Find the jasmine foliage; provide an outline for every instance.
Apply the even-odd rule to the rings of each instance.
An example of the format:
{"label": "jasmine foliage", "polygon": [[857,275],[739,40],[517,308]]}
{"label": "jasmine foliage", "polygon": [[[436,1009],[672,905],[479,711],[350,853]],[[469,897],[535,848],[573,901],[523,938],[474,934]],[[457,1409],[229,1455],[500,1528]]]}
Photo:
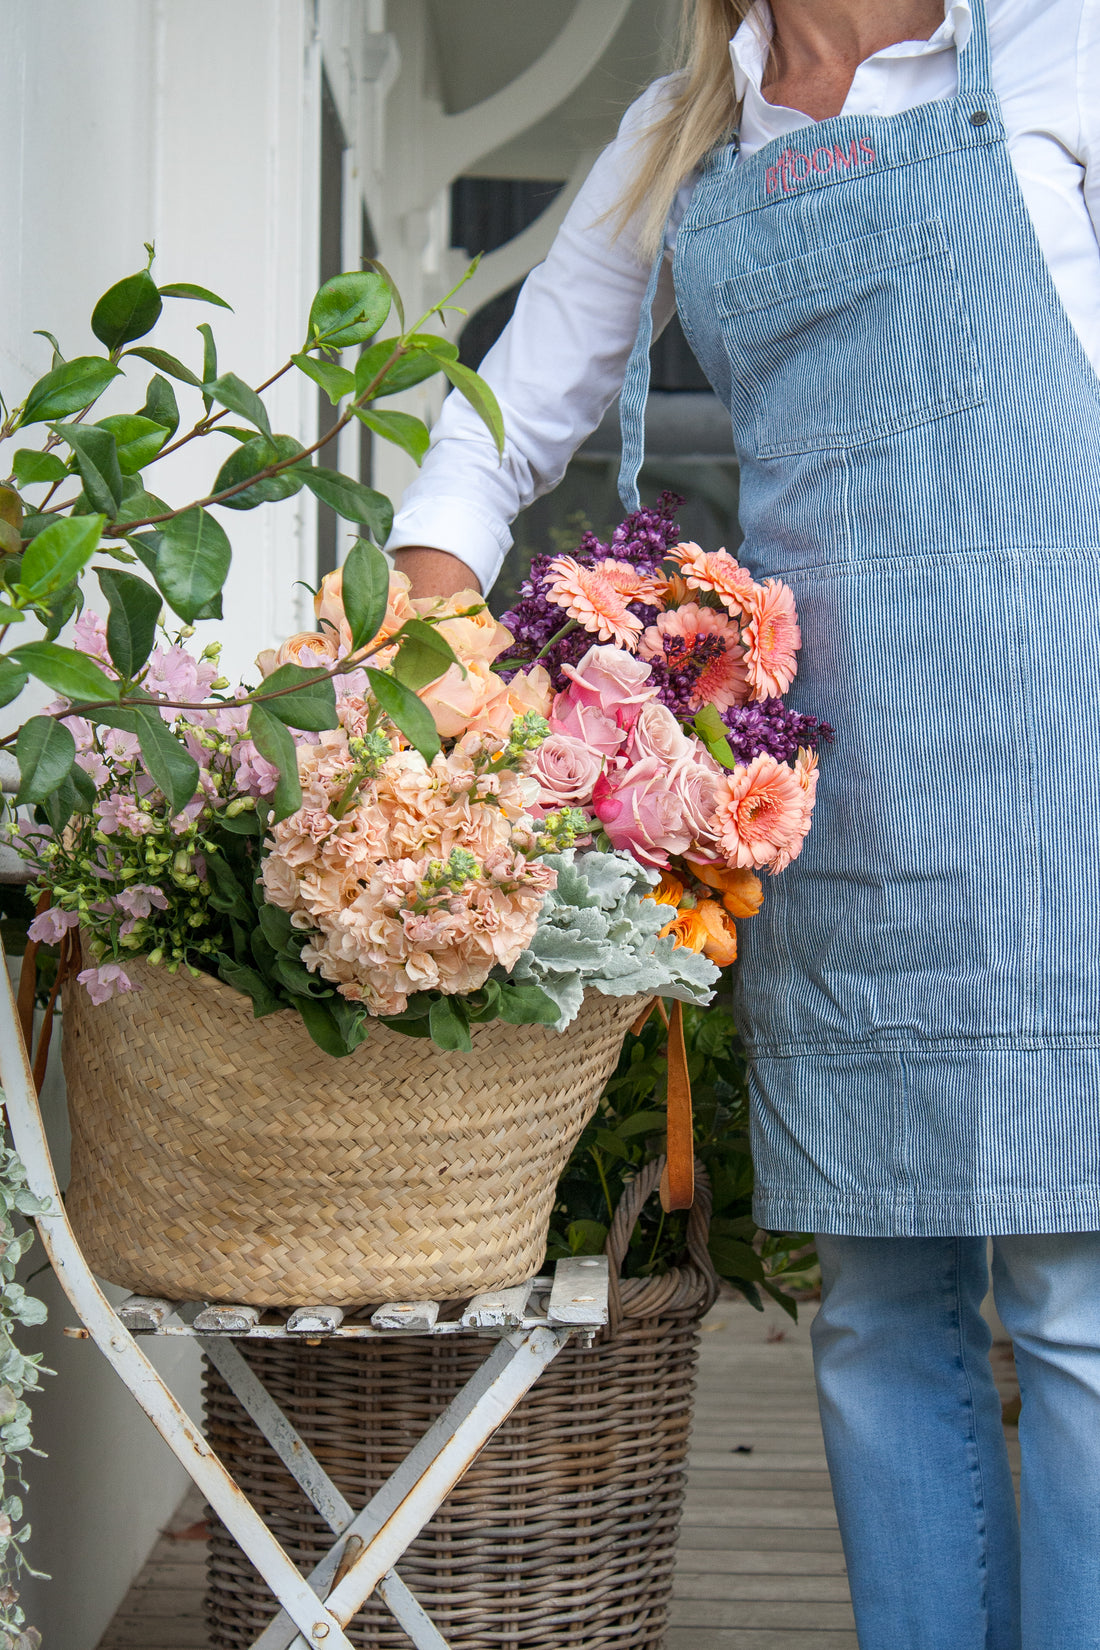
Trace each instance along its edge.
{"label": "jasmine foliage", "polygon": [[[696,1154],[704,1164],[713,1189],[714,1207],[709,1247],[716,1270],[760,1310],[762,1293],[773,1297],[793,1318],[798,1308],[790,1289],[804,1289],[816,1281],[813,1241],[803,1234],[766,1234],[752,1219],[753,1169],[748,1136],[747,1068],[732,1014],[716,1006],[705,1008],[685,1007],[684,1030],[694,1102]],[[611,1217],[624,1191],[645,1164],[664,1152],[667,1079],[667,1034],[661,1017],[654,1013],[638,1037],[627,1036],[617,1068],[562,1175],[550,1231],[547,1264],[571,1255],[600,1253],[606,1240]],[[665,1214],[651,1198],[635,1228],[624,1265],[625,1276],[657,1276],[686,1259],[686,1213]]]}
{"label": "jasmine foliage", "polygon": [[576,1017],[587,989],[613,996],[657,993],[701,1005],[708,1001],[720,971],[704,957],[657,935],[667,921],[667,910],[645,897],[660,878],[623,852],[579,851],[571,848],[545,857],[558,873],[558,886],[546,896],[537,932],[513,970],[513,979],[537,985],[558,1008],[554,1023],[561,1031]]}
{"label": "jasmine foliage", "polygon": [[0,1650],[38,1650],[42,1638],[37,1629],[27,1626],[16,1586],[23,1572],[39,1575],[28,1563],[24,1548],[31,1535],[31,1525],[24,1522],[21,1492],[26,1489],[22,1465],[23,1454],[34,1453],[30,1409],[24,1395],[38,1389],[44,1370],[40,1354],[28,1356],[19,1351],[14,1339],[15,1327],[41,1325],[47,1317],[46,1305],[15,1282],[16,1265],[34,1242],[33,1232],[23,1220],[46,1211],[49,1205],[30,1193],[23,1164],[6,1139],[0,1146]]}

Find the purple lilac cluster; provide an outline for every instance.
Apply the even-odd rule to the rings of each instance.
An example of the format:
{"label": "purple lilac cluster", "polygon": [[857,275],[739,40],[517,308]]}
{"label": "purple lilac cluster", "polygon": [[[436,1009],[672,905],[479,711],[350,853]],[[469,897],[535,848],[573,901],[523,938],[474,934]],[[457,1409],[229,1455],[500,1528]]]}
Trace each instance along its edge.
{"label": "purple lilac cluster", "polygon": [[649,659],[652,671],[651,681],[657,686],[659,700],[682,722],[689,721],[699,706],[695,696],[698,680],[709,665],[725,654],[725,645],[719,637],[695,637],[690,653],[686,653],[678,639],[665,637],[666,659]]}
{"label": "purple lilac cluster", "polygon": [[793,761],[800,747],[816,750],[823,743],[831,743],[834,736],[832,727],[808,715],[802,715],[790,709],[777,697],[728,709],[721,716],[728,730],[729,742],[738,761],[747,764],[760,754],[769,754],[778,762],[786,764]]}
{"label": "purple lilac cluster", "polygon": [[[516,606],[501,616],[501,623],[512,632],[516,643],[498,662],[502,667],[512,663],[518,668],[541,656],[556,691],[567,685],[562,666],[576,665],[593,644],[593,636],[583,629],[574,629],[544,654],[547,644],[568,621],[561,607],[545,598],[543,589],[552,554],[539,554],[532,559],[529,575],[522,583]],[[590,566],[609,557],[627,562],[646,573],[657,573],[672,547],[681,540],[676,515],[684,499],[668,491],[662,494],[654,508],[635,511],[616,527],[607,545],[589,530],[571,555],[582,566]],[[631,608],[644,623],[652,622],[654,609],[637,604]]]}

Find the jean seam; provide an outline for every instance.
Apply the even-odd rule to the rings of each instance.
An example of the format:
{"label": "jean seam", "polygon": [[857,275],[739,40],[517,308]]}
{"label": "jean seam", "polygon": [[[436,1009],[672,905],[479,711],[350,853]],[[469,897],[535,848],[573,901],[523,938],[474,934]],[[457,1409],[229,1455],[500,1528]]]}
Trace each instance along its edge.
{"label": "jean seam", "polygon": [[974,1388],[966,1357],[966,1343],[963,1331],[963,1306],[960,1281],[962,1261],[960,1250],[961,1239],[955,1237],[953,1241],[954,1259],[954,1292],[959,1364],[964,1378],[969,1409],[970,1434],[973,1442],[975,1465],[970,1474],[972,1484],[976,1477],[978,1493],[976,1508],[980,1513],[979,1529],[982,1579],[981,1604],[985,1620],[984,1640],[988,1644],[990,1628],[989,1599],[989,1541],[988,1504],[977,1420]]}

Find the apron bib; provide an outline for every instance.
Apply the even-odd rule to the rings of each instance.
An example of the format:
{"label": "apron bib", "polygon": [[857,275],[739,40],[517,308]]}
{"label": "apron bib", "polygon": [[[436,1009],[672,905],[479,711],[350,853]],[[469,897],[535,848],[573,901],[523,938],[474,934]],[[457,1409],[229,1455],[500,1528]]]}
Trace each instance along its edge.
{"label": "apron bib", "polygon": [[[801,669],[789,702],[834,724],[837,743],[823,754],[814,826],[800,860],[767,886],[763,912],[740,928],[739,1012],[751,1057],[758,1221],[766,1227],[864,1235],[963,1235],[1100,1229],[1100,583],[1100,381],[1065,315],[1017,183],[990,80],[984,6],[978,1],[955,96],[890,117],[838,116],[742,157],[734,144],[708,156],[677,236],[674,272],[683,330],[730,416],[741,473],[742,560],[757,579],[775,575],[793,588],[802,625]],[[649,329],[649,302],[622,396],[627,507],[640,461]]]}

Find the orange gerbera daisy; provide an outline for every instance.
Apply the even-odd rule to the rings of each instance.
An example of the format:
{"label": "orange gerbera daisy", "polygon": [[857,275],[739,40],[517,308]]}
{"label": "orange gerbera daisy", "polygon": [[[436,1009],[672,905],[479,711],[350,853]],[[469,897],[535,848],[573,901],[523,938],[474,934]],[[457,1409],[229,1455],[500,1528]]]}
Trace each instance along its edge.
{"label": "orange gerbera daisy", "polygon": [[793,595],[787,586],[778,580],[768,579],[762,586],[753,585],[750,592],[749,620],[742,637],[746,650],[745,662],[752,687],[751,697],[756,700],[783,696],[789,689],[797,671],[796,654],[802,642]]}
{"label": "orange gerbera daisy", "polygon": [[747,598],[753,587],[752,576],[723,549],[709,554],[696,544],[689,542],[674,548],[670,555],[678,562],[687,585],[694,589],[716,593],[729,611],[737,615],[748,615]]}
{"label": "orange gerbera daisy", "polygon": [[586,630],[597,635],[599,640],[633,651],[643,627],[641,620],[627,610],[631,601],[657,605],[660,600],[660,585],[653,579],[638,572],[628,564],[608,558],[590,568],[584,568],[574,558],[562,555],[554,558],[549,565],[545,597],[561,607]]}

